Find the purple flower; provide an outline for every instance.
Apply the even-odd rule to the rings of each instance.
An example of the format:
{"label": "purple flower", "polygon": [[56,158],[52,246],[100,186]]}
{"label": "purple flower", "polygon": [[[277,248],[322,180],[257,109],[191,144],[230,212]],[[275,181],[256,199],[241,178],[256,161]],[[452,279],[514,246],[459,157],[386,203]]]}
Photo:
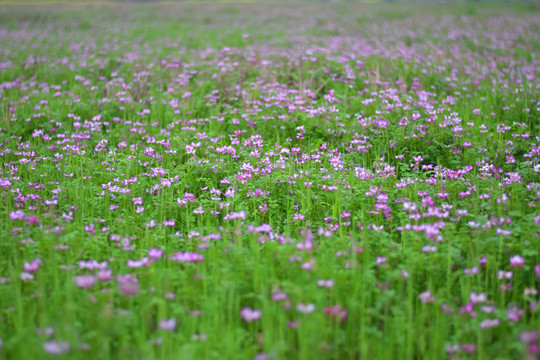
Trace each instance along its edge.
{"label": "purple flower", "polygon": [[174,254],[173,254],[171,258],[169,258],[173,261],[182,262],[200,262],[204,261],[204,255],[193,252],[178,252]]}
{"label": "purple flower", "polygon": [[479,262],[483,268],[486,265],[487,261],[487,257],[486,256],[482,256],[484,257],[479,258]]}
{"label": "purple flower", "polygon": [[161,330],[170,331],[172,331],[171,332],[175,330],[177,322],[176,319],[172,318],[170,319],[164,320],[160,320],[159,323],[159,327]]}
{"label": "purple flower", "polygon": [[314,312],[316,307],[315,306],[314,304],[310,304],[298,303],[296,307],[296,310],[299,312],[306,314]]}
{"label": "purple flower", "polygon": [[129,281],[131,282],[122,282],[119,284],[119,288],[124,295],[127,296],[133,296],[137,294],[139,290],[139,284],[135,282]]}
{"label": "purple flower", "polygon": [[425,304],[432,303],[435,301],[435,297],[432,294],[430,290],[427,290],[419,294],[418,298],[421,303]]}
{"label": "purple flower", "polygon": [[139,291],[139,286],[137,278],[133,276],[128,274],[129,275],[121,276],[117,275],[116,279],[119,285],[119,288],[122,293],[126,296],[132,296],[136,295]]}
{"label": "purple flower", "polygon": [[243,318],[245,322],[252,322],[259,319],[260,318],[262,314],[260,310],[254,310],[249,307],[246,307],[242,309],[240,314],[242,318]]}
{"label": "purple flower", "polygon": [[148,251],[148,255],[150,258],[150,259],[154,261],[160,259],[162,256],[163,255],[163,251],[162,250],[155,248],[153,248]]}
{"label": "purple flower", "polygon": [[315,259],[313,258],[312,258],[307,262],[306,262],[301,265],[302,269],[307,270],[312,270],[315,263]]}
{"label": "purple flower", "polygon": [[272,300],[278,302],[276,301],[287,300],[288,298],[288,297],[286,293],[281,292],[277,292],[272,295]]}
{"label": "purple flower", "polygon": [[33,273],[37,272],[42,261],[41,259],[36,259],[30,262],[31,263],[26,262],[23,264],[23,268],[25,272],[29,273]]}
{"label": "purple flower", "polygon": [[499,325],[500,321],[499,319],[485,319],[480,323],[480,327],[484,329],[489,328],[495,327]]}
{"label": "purple flower", "polygon": [[474,353],[476,350],[476,345],[474,344],[461,344],[461,350],[470,354]]}
{"label": "purple flower", "polygon": [[320,287],[332,288],[334,285],[334,281],[335,280],[331,279],[326,280],[320,279],[317,281],[317,285]]}
{"label": "purple flower", "polygon": [[473,304],[485,302],[487,299],[486,294],[484,293],[476,294],[478,293],[472,292],[470,294],[470,299]]}
{"label": "purple flower", "polygon": [[341,305],[336,305],[334,306],[329,306],[325,308],[324,312],[325,314],[330,316],[337,322],[342,322],[346,321],[347,317],[347,310],[340,306]]}
{"label": "purple flower", "polygon": [[75,276],[74,281],[77,287],[85,289],[91,288],[95,283],[97,278],[93,275],[89,274],[83,274],[85,275],[81,275]]}
{"label": "purple flower", "polygon": [[163,223],[164,226],[174,227],[175,225],[175,220],[164,220]]}
{"label": "purple flower", "polygon": [[508,320],[513,322],[517,322],[520,320],[524,313],[524,310],[517,307],[517,306],[513,306],[508,309],[507,314]]}
{"label": "purple flower", "polygon": [[65,354],[65,353],[69,352],[70,348],[70,343],[65,341],[51,341],[44,343],[43,347],[46,352],[50,354],[57,355]]}
{"label": "purple flower", "polygon": [[110,281],[112,278],[112,270],[108,269],[100,269],[97,274],[97,279],[102,282]]}
{"label": "purple flower", "polygon": [[96,232],[95,226],[92,222],[91,224],[87,225],[84,226],[84,230],[85,232],[89,232],[93,234],[94,236]]}
{"label": "purple flower", "polygon": [[515,255],[510,258],[510,267],[515,268],[513,267],[518,267],[520,268],[524,266],[525,260],[524,258],[518,255]]}
{"label": "purple flower", "polygon": [[18,220],[23,220],[25,217],[25,213],[21,210],[17,210],[12,212],[11,212],[9,217],[11,221]]}
{"label": "purple flower", "polygon": [[538,339],[539,334],[538,331],[524,331],[520,333],[519,337],[519,341],[525,343],[531,343],[537,341]]}
{"label": "purple flower", "polygon": [[32,281],[34,280],[34,276],[31,274],[26,272],[22,272],[20,276],[20,280],[23,281]]}
{"label": "purple flower", "polygon": [[144,257],[140,260],[127,260],[127,266],[131,268],[138,268],[144,266],[148,267],[150,264],[150,262],[147,257]]}

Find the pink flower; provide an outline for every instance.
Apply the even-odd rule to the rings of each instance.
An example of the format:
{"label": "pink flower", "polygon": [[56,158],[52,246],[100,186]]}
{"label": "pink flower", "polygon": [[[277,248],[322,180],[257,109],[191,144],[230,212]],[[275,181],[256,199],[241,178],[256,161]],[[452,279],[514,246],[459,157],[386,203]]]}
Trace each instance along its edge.
{"label": "pink flower", "polygon": [[11,212],[9,217],[11,221],[12,220],[23,220],[25,216],[25,213],[21,210],[17,210],[12,212]]}
{"label": "pink flower", "polygon": [[480,323],[480,327],[484,329],[498,326],[500,322],[500,320],[498,319],[485,319]]}
{"label": "pink flower", "polygon": [[419,301],[424,304],[432,303],[435,301],[435,297],[432,294],[430,290],[426,290],[418,296]]}
{"label": "pink flower", "polygon": [[127,260],[127,266],[131,268],[138,268],[144,266],[148,267],[150,264],[150,263],[147,257],[144,257],[140,260]]}
{"label": "pink flower", "polygon": [[528,343],[534,342],[539,339],[538,338],[539,334],[538,331],[523,331],[525,332],[521,332],[519,336],[519,339],[521,342]]}
{"label": "pink flower", "polygon": [[160,320],[159,324],[159,328],[162,330],[168,331],[172,331],[171,332],[175,330],[177,322],[176,319],[172,318],[171,319],[165,320]]}
{"label": "pink flower", "polygon": [[484,293],[476,294],[478,293],[472,292],[470,294],[470,299],[473,304],[485,302],[487,299],[486,294]]}
{"label": "pink flower", "polygon": [[81,288],[86,289],[90,288],[95,284],[96,280],[95,276],[90,274],[83,274],[85,275],[81,275],[75,276],[74,281],[77,287]]}
{"label": "pink flower", "polygon": [[84,231],[92,233],[94,236],[96,232],[95,227],[93,223],[92,223],[88,225],[85,225],[84,227]]}
{"label": "pink flower", "polygon": [[139,286],[137,278],[134,277],[128,274],[129,275],[121,276],[117,276],[117,280],[119,284],[119,288],[122,293],[126,296],[132,296],[136,295],[139,291]]}
{"label": "pink flower", "polygon": [[299,325],[299,322],[297,321],[289,321],[287,324],[288,327],[292,329],[297,329]]}
{"label": "pink flower", "polygon": [[102,282],[110,281],[112,278],[112,270],[108,269],[100,269],[97,274],[97,279]]}
{"label": "pink flower", "polygon": [[408,278],[410,277],[410,273],[407,270],[403,269],[399,271],[401,272],[400,273],[403,278]]}
{"label": "pink flower", "polygon": [[157,260],[161,258],[163,254],[163,252],[162,250],[155,248],[153,248],[149,250],[148,255],[152,261],[153,261]]}
{"label": "pink flower", "polygon": [[518,255],[515,255],[510,258],[510,267],[514,268],[515,267],[523,267],[525,260],[524,258]]}
{"label": "pink flower", "polygon": [[178,252],[174,254],[173,254],[170,260],[180,262],[200,262],[204,261],[204,255],[193,252]]}
{"label": "pink flower", "polygon": [[264,353],[258,353],[254,358],[254,360],[267,360],[268,358],[268,356]]}
{"label": "pink flower", "polygon": [[22,272],[20,276],[20,280],[23,281],[30,281],[34,280],[34,276],[31,274],[26,272]]}
{"label": "pink flower", "polygon": [[119,287],[122,293],[126,296],[133,296],[137,294],[139,290],[139,284],[135,282],[123,282],[119,284]]}
{"label": "pink flower", "polygon": [[37,328],[36,331],[38,335],[43,335],[47,337],[52,337],[54,334],[54,328],[50,326],[47,327],[43,329],[41,328]]}
{"label": "pink flower", "polygon": [[288,298],[287,294],[282,292],[277,292],[272,295],[272,300],[277,302],[278,301],[283,300],[287,300]]}
{"label": "pink flower", "polygon": [[497,274],[499,280],[510,279],[513,277],[513,272],[511,271],[506,272],[502,270],[499,270]]}
{"label": "pink flower", "polygon": [[43,347],[46,352],[50,354],[57,355],[65,354],[65,353],[69,352],[70,348],[70,343],[65,341],[51,341],[44,343]]}
{"label": "pink flower", "polygon": [[342,322],[346,321],[347,317],[347,310],[346,310],[339,305],[334,305],[336,306],[329,306],[325,308],[324,312],[325,314],[330,316],[336,321]]}
{"label": "pink flower", "polygon": [[28,273],[33,273],[37,272],[42,261],[41,259],[36,259],[30,262],[31,263],[25,262],[23,265],[24,271]]}
{"label": "pink flower", "polygon": [[316,307],[315,306],[314,304],[310,304],[298,303],[296,307],[296,310],[301,313],[306,314],[314,312]]}
{"label": "pink flower", "polygon": [[534,269],[535,269],[535,273],[537,278],[540,279],[540,264],[537,264]]}
{"label": "pink flower", "polygon": [[251,322],[257,320],[261,317],[262,314],[260,310],[254,310],[248,307],[246,307],[242,309],[240,314],[242,318],[243,318],[245,322]]}
{"label": "pink flower", "polygon": [[320,279],[317,281],[317,285],[320,287],[332,288],[334,285],[334,281],[335,280],[331,279],[326,280]]}
{"label": "pink flower", "polygon": [[513,306],[508,309],[507,314],[508,320],[513,322],[517,322],[520,320],[524,313],[524,310],[517,307],[517,306]]}
{"label": "pink flower", "polygon": [[461,350],[470,354],[474,353],[476,350],[476,345],[474,344],[461,344]]}
{"label": "pink flower", "polygon": [[308,262],[304,263],[301,265],[302,269],[307,270],[312,270],[315,263],[315,261],[312,257]]}

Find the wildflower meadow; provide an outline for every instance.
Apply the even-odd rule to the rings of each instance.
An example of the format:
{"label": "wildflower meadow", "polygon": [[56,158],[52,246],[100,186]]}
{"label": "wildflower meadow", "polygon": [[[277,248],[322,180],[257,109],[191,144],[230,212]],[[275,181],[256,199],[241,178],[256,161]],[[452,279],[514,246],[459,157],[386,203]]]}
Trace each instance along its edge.
{"label": "wildflower meadow", "polygon": [[492,5],[479,3],[426,5],[326,4],[127,4],[89,2],[77,5],[0,6],[0,359],[463,359],[539,359],[540,344],[540,7],[534,4]]}

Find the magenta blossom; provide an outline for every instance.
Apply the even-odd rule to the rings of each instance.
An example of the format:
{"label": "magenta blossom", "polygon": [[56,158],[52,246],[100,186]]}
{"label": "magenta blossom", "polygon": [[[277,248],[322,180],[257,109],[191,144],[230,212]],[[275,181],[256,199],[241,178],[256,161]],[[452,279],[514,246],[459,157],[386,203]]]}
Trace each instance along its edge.
{"label": "magenta blossom", "polygon": [[435,301],[435,297],[432,294],[430,290],[426,290],[418,296],[419,301],[424,304],[432,303]]}
{"label": "magenta blossom", "polygon": [[120,291],[126,296],[130,297],[135,295],[139,292],[139,288],[138,279],[128,274],[128,275],[123,276],[119,276],[119,274],[116,278],[117,282],[118,282]]}
{"label": "magenta blossom", "polygon": [[23,268],[25,272],[30,273],[34,273],[38,271],[39,269],[40,264],[42,264],[42,260],[40,259],[34,259],[36,260],[32,260],[30,263],[26,262],[23,264]]}
{"label": "magenta blossom", "polygon": [[148,255],[152,261],[155,261],[159,259],[163,256],[163,251],[159,249],[155,248],[153,248],[148,251]]}
{"label": "magenta blossom", "polygon": [[66,353],[69,352],[70,348],[70,343],[65,341],[51,341],[44,343],[43,347],[46,352],[50,354],[57,355],[61,355]]}
{"label": "magenta blossom", "polygon": [[314,312],[316,307],[314,304],[310,304],[298,303],[296,307],[296,310],[299,312],[306,314]]}
{"label": "magenta blossom", "polygon": [[20,276],[20,280],[23,281],[33,281],[34,279],[34,275],[31,274],[26,272],[22,272]]}
{"label": "magenta blossom", "polygon": [[85,289],[91,288],[96,282],[96,278],[94,275],[88,274],[83,274],[85,275],[81,275],[75,276],[74,281],[77,287]]}
{"label": "magenta blossom", "polygon": [[178,252],[174,254],[169,258],[169,259],[173,261],[182,262],[200,262],[204,261],[204,255],[193,252]]}
{"label": "magenta blossom", "polygon": [[484,329],[489,328],[495,327],[499,325],[500,321],[499,319],[485,319],[480,323],[480,327]]}
{"label": "magenta blossom", "polygon": [[513,306],[508,309],[507,314],[508,320],[514,322],[518,322],[524,314],[524,310],[516,306]]}
{"label": "magenta blossom", "polygon": [[240,314],[242,318],[243,318],[245,322],[252,322],[259,319],[263,313],[259,310],[254,310],[249,307],[246,307],[242,309]]}
{"label": "magenta blossom", "polygon": [[334,306],[329,306],[325,308],[324,313],[332,317],[334,321],[338,322],[342,322],[346,321],[347,317],[347,310],[340,306],[341,305],[336,305]]}
{"label": "magenta blossom", "polygon": [[108,269],[100,269],[97,274],[97,279],[102,282],[110,281],[112,278],[112,270]]}
{"label": "magenta blossom", "polygon": [[520,268],[524,266],[525,260],[524,258],[518,255],[515,255],[510,258],[510,266],[511,268],[518,267]]}
{"label": "magenta blossom", "polygon": [[164,320],[160,320],[159,323],[159,327],[161,330],[170,331],[172,331],[171,332],[175,330],[177,322],[176,319],[172,318],[170,319]]}

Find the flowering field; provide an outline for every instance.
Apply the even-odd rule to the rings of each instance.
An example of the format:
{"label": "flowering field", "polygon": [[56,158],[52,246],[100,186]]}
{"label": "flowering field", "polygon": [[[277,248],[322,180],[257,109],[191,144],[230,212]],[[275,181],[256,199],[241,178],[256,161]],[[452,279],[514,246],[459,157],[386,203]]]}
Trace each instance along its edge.
{"label": "flowering field", "polygon": [[540,14],[535,7],[436,6],[422,7],[329,5],[264,6],[260,5],[170,6],[1,8],[0,26],[0,359],[521,359],[536,360],[539,352],[540,302]]}

